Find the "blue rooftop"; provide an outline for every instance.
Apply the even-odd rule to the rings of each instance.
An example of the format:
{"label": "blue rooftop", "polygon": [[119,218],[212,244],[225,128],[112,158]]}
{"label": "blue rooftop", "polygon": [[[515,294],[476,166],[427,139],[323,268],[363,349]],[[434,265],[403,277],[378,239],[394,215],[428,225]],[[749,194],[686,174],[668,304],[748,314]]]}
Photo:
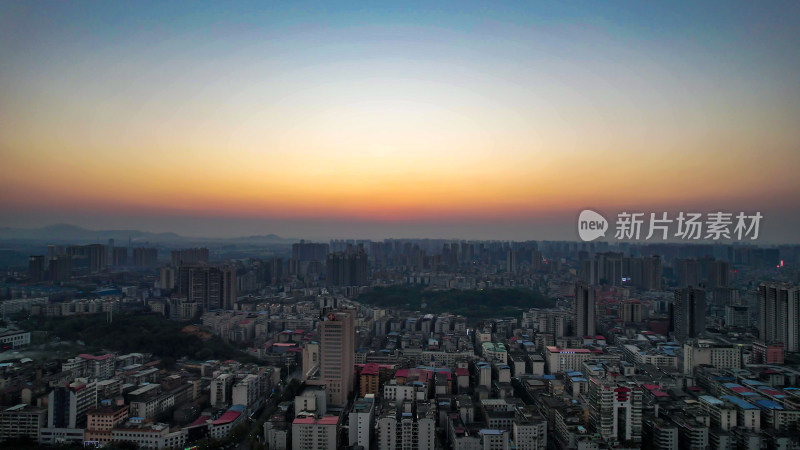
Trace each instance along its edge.
{"label": "blue rooftop", "polygon": [[734,396],[722,396],[721,398],[730,402],[736,406],[742,409],[749,410],[756,410],[759,408],[754,405],[744,400]]}
{"label": "blue rooftop", "polygon": [[481,434],[492,435],[500,435],[504,432],[502,430],[492,429],[482,429],[479,431]]}
{"label": "blue rooftop", "polygon": [[774,401],[766,399],[762,399],[755,401],[755,404],[763,409],[776,410],[782,410],[784,409],[781,405]]}
{"label": "blue rooftop", "polygon": [[699,398],[706,402],[713,405],[722,405],[723,403],[722,401],[712,396],[707,395],[703,395]]}

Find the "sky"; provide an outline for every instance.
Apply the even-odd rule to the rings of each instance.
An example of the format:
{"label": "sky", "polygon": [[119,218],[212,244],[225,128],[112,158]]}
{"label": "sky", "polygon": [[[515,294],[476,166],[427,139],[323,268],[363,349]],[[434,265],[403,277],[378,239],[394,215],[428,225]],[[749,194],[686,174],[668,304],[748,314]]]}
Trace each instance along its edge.
{"label": "sky", "polygon": [[0,2],[0,13],[0,227],[36,227],[65,222],[94,229],[127,228],[216,237],[274,233],[285,237],[326,238],[430,237],[500,239],[577,239],[576,217],[586,207],[612,215],[620,211],[760,211],[764,216],[760,237],[766,242],[800,242],[800,82],[800,2],[385,2]]}

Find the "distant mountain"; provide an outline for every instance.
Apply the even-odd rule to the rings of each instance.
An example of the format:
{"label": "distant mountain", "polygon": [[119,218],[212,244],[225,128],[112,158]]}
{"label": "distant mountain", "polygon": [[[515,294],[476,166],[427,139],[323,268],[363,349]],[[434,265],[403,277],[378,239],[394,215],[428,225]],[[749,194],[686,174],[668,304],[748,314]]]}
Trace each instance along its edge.
{"label": "distant mountain", "polygon": [[99,242],[104,243],[109,239],[113,239],[120,245],[125,245],[129,239],[134,241],[167,242],[186,241],[195,242],[202,241],[248,243],[273,244],[289,244],[297,241],[297,239],[285,239],[274,234],[260,235],[232,238],[188,238],[172,232],[160,233],[155,233],[136,230],[92,230],[69,224],[57,224],[35,229],[9,228],[0,227],[0,240],[14,240],[81,243],[79,242]]}
{"label": "distant mountain", "polygon": [[173,241],[186,239],[175,233],[154,233],[135,230],[92,230],[68,224],[57,224],[36,229],[6,228],[0,228],[0,239],[11,240],[58,241],[81,242],[89,241],[95,242],[113,239],[121,243],[125,242],[129,239],[140,241]]}

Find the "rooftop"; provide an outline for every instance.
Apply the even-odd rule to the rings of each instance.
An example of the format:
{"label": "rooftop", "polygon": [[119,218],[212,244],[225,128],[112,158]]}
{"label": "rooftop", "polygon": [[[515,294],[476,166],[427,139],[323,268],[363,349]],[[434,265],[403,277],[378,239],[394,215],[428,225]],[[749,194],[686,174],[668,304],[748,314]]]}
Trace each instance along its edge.
{"label": "rooftop", "polygon": [[553,346],[548,346],[547,351],[551,353],[559,353],[563,354],[565,353],[569,354],[574,353],[588,353],[592,352],[588,349],[580,348],[561,348]]}
{"label": "rooftop", "polygon": [[339,421],[339,416],[323,416],[318,419],[312,416],[308,417],[302,417],[294,419],[293,424],[303,424],[314,425],[312,424],[321,425],[337,425]]}

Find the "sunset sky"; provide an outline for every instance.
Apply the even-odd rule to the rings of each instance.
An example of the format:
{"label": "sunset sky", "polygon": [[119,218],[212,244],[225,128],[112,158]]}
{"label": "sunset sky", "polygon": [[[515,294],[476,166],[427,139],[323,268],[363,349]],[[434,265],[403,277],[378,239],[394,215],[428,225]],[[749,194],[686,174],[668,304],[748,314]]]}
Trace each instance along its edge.
{"label": "sunset sky", "polygon": [[576,239],[575,218],[584,207],[612,213],[622,210],[763,212],[762,239],[769,242],[800,242],[800,2],[545,2],[529,7],[523,3],[299,2],[63,2],[0,2],[0,226],[35,227],[65,222],[90,228],[134,228],[196,236],[231,236],[274,233],[287,237],[328,238],[438,237],[512,239]]}

